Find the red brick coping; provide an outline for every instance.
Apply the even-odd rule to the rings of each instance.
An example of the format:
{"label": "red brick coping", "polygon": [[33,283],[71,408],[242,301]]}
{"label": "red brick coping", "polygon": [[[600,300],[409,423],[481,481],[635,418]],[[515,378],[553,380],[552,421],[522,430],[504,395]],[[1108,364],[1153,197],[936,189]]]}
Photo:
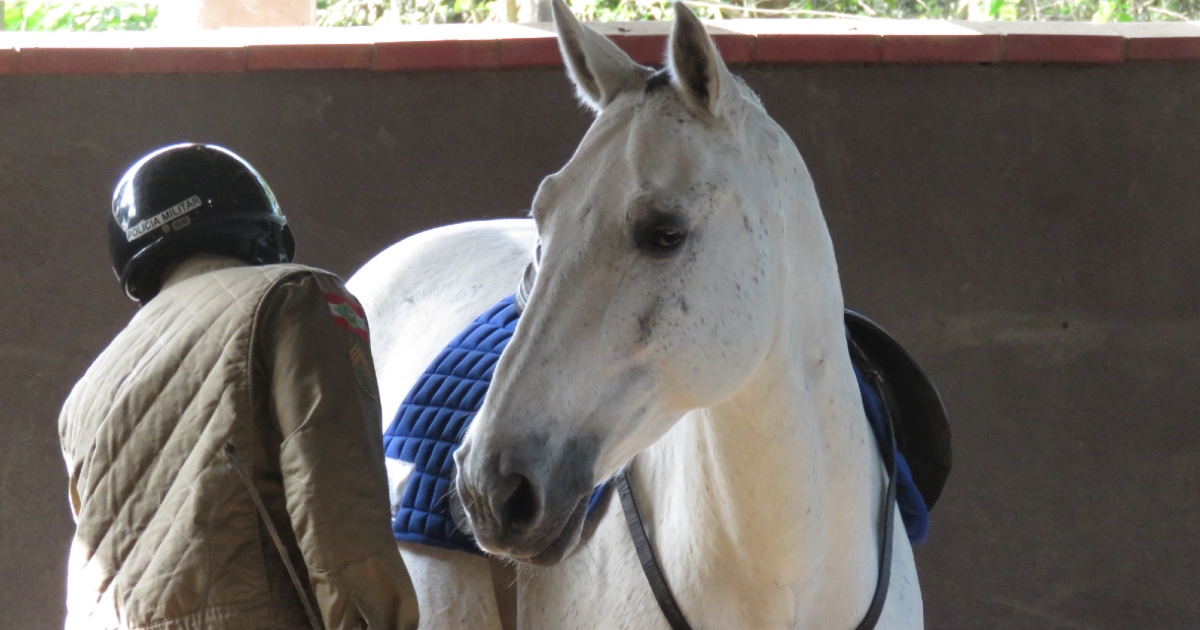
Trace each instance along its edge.
{"label": "red brick coping", "polygon": [[[562,65],[551,24],[485,24],[399,27],[234,29],[207,32],[79,33],[0,33],[0,74],[218,73],[272,70],[353,69],[395,71],[491,69]],[[848,20],[729,20],[708,22],[726,61],[736,64],[755,63],[1119,63],[1129,61],[1200,60],[1200,22],[1095,25],[1086,23]],[[661,64],[669,22],[593,24],[614,39],[639,62]]]}

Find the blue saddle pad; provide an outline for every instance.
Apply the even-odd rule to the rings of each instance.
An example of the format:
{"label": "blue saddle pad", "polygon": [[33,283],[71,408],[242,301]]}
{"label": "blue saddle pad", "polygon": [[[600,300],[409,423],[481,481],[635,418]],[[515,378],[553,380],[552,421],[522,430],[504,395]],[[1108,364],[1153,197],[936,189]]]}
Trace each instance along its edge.
{"label": "blue saddle pad", "polygon": [[[473,538],[459,530],[451,516],[449,498],[455,473],[453,455],[482,404],[501,353],[510,341],[519,317],[515,296],[510,296],[487,310],[446,346],[422,375],[402,403],[394,419],[384,434],[385,456],[412,464],[413,469],[392,523],[394,536],[398,540],[481,554]],[[897,498],[910,541],[923,542],[928,535],[929,515],[903,456],[897,451]],[[856,373],[866,412],[878,441],[881,437],[885,420],[881,395],[866,382],[856,366]],[[610,485],[606,482],[594,492],[588,507],[589,516],[595,511]]]}
{"label": "blue saddle pad", "polygon": [[[394,536],[398,540],[481,554],[473,538],[459,530],[451,515],[449,497],[455,474],[453,457],[487,393],[497,361],[513,335],[519,315],[514,296],[509,296],[483,313],[443,349],[422,375],[402,403],[394,419],[384,434],[385,456],[413,464],[413,469],[392,524]],[[609,487],[607,482],[596,489],[588,506],[589,517],[595,510]]]}

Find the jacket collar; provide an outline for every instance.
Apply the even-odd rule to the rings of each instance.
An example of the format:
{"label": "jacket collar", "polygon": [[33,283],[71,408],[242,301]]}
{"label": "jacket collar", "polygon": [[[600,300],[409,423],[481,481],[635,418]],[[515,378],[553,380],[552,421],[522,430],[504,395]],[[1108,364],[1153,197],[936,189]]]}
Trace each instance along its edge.
{"label": "jacket collar", "polygon": [[164,291],[186,280],[214,271],[236,267],[248,266],[248,264],[240,260],[219,255],[200,253],[189,257],[180,262],[172,269],[168,270],[166,278],[160,290]]}

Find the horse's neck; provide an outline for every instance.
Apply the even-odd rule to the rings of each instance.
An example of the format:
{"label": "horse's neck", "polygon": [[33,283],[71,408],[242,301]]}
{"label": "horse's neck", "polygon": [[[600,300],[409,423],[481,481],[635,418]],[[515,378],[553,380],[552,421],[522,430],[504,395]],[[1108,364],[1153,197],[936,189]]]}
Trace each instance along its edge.
{"label": "horse's neck", "polygon": [[874,590],[876,571],[876,528],[882,485],[882,472],[849,361],[840,310],[840,290],[835,287],[821,299],[837,301],[837,315],[803,316],[796,329],[783,334],[756,376],[737,396],[714,408],[692,412],[637,461],[637,475],[652,511],[655,543],[683,609],[701,611],[711,627],[852,627],[866,609]]}

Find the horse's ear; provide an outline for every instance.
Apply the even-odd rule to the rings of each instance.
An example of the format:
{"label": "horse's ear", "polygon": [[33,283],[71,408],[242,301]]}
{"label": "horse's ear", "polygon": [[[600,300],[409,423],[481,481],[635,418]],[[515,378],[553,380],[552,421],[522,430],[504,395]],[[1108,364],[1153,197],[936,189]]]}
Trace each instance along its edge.
{"label": "horse's ear", "polygon": [[669,52],[669,66],[686,104],[697,113],[717,114],[724,93],[734,90],[733,78],[703,24],[690,9],[681,2],[675,2],[676,18],[670,39]]}
{"label": "horse's ear", "polygon": [[642,85],[650,73],[648,69],[636,63],[610,40],[580,23],[562,0],[553,0],[552,5],[561,53],[581,100],[599,113],[623,91]]}

